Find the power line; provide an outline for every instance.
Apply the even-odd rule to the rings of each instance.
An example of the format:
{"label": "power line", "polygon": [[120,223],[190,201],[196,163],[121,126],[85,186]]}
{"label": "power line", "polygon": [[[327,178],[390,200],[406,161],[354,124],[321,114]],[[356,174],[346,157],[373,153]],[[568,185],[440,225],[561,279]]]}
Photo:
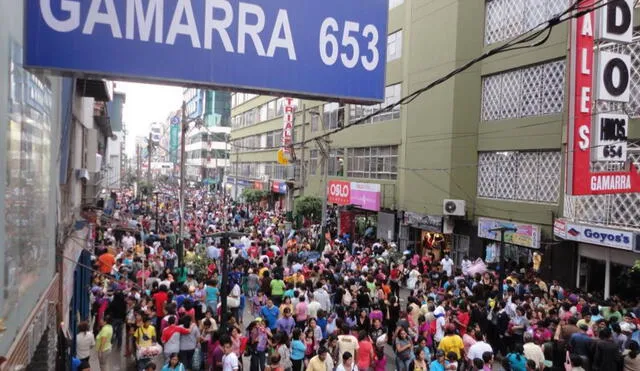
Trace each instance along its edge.
{"label": "power line", "polygon": [[[317,136],[298,142],[292,144],[291,148],[304,148],[305,144],[313,142],[319,139],[325,138],[344,130],[349,127],[361,124],[374,117],[383,113],[392,111],[395,107],[408,104],[412,102],[427,91],[447,81],[456,75],[468,69],[477,63],[492,56],[505,52],[517,50],[537,47],[543,44],[549,39],[552,29],[558,25],[574,18],[578,18],[617,0],[598,0],[588,7],[582,7],[581,4],[587,0],[576,0],[573,4],[564,11],[547,20],[531,28],[525,32],[502,45],[489,50],[438,79],[393,103],[386,106],[352,122]],[[230,144],[236,148],[254,150],[276,150],[282,148],[273,146],[269,147],[257,147],[241,146],[231,142]],[[566,15],[575,10],[575,13],[568,16]],[[540,36],[543,38],[536,41]]]}

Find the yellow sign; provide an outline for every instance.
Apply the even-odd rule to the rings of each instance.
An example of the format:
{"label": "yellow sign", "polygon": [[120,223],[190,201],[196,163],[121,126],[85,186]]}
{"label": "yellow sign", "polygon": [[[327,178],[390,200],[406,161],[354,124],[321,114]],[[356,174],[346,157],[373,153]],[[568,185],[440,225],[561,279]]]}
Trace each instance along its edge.
{"label": "yellow sign", "polygon": [[288,160],[286,157],[283,149],[279,149],[277,152],[277,161],[279,164],[286,165],[290,162]]}

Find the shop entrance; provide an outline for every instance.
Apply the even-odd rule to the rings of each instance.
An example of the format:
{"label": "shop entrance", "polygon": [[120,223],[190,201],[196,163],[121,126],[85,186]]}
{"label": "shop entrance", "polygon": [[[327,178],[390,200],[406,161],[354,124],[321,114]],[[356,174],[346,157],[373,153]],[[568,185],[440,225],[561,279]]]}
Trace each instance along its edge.
{"label": "shop entrance", "polygon": [[580,274],[578,287],[582,290],[585,291],[597,293],[601,295],[604,293],[604,289],[606,269],[606,261],[587,258],[581,255],[580,260]]}

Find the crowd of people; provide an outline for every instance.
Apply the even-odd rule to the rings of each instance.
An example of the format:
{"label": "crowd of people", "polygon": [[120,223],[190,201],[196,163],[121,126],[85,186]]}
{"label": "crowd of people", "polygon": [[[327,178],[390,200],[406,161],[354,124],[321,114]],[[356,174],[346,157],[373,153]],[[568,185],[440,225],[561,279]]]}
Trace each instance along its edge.
{"label": "crowd of people", "polygon": [[[75,362],[79,369],[89,364],[90,357],[97,357],[102,371],[111,370],[110,352],[123,347],[125,356],[135,359],[138,370],[168,370],[332,371],[553,370],[640,371],[639,304],[614,297],[603,299],[546,282],[529,266],[518,267],[501,282],[494,271],[470,272],[471,261],[465,257],[457,266],[444,247],[398,255],[396,244],[329,232],[317,254],[318,236],[313,228],[288,231],[283,212],[235,202],[218,194],[194,191],[191,195],[192,205],[183,215],[189,235],[182,253],[170,235],[176,232],[178,216],[176,203],[166,199],[156,206],[125,197],[118,198],[112,218],[128,221],[131,230],[115,231],[106,224],[96,230],[96,255],[92,297],[92,317],[77,328]],[[223,248],[221,239],[210,236],[221,231],[241,232],[245,237],[234,239],[228,249]],[[230,267],[226,287],[222,286],[221,266],[223,254],[229,254]],[[222,300],[226,296],[227,313],[221,312]]]}

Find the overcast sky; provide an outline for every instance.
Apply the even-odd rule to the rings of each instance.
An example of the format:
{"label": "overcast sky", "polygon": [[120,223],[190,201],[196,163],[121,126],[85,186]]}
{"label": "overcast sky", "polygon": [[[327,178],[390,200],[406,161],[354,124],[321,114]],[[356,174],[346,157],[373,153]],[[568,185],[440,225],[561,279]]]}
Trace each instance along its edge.
{"label": "overcast sky", "polygon": [[182,94],[183,88],[179,87],[123,82],[116,82],[116,86],[115,91],[126,93],[126,102],[124,106],[123,119],[128,132],[127,137],[127,143],[126,147],[128,156],[134,156],[135,140],[136,136],[147,136],[149,132],[151,122],[157,122],[164,121],[170,112],[179,109],[182,101]]}

